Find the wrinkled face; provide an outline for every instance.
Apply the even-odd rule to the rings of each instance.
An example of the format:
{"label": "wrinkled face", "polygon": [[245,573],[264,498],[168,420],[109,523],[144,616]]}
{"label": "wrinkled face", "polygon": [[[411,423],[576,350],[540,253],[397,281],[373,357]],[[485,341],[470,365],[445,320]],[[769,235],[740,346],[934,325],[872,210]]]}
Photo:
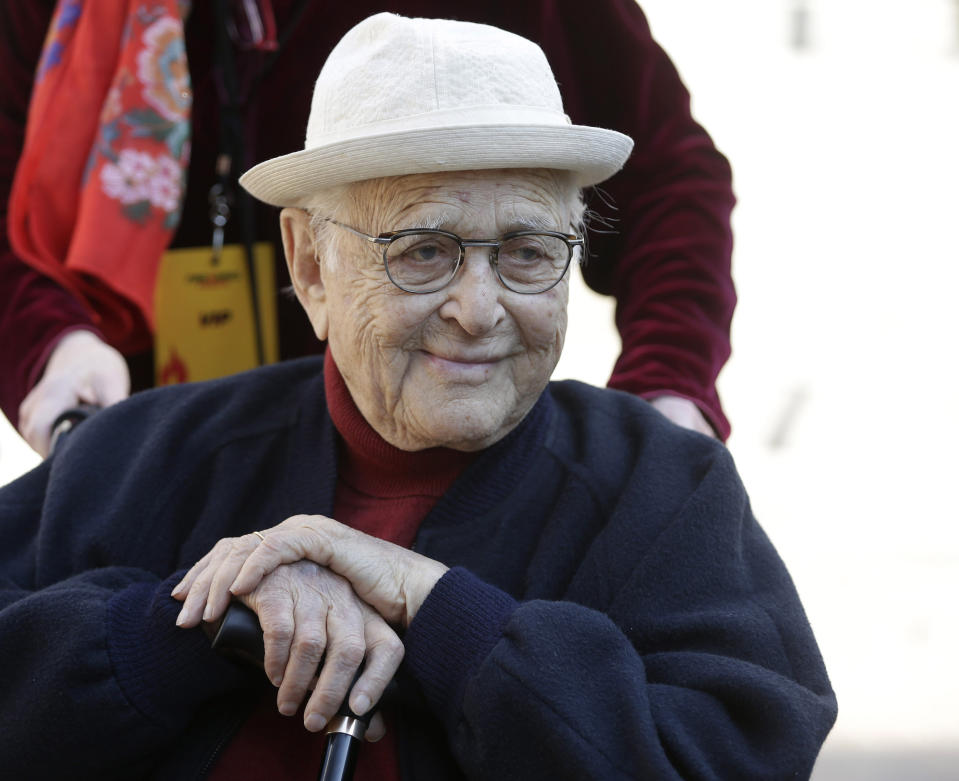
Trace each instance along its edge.
{"label": "wrinkled face", "polygon": [[[411,451],[440,445],[471,452],[492,445],[516,426],[535,403],[555,367],[562,348],[567,321],[568,274],[559,285],[542,294],[523,295],[504,288],[490,265],[487,248],[468,248],[463,265],[447,287],[429,294],[410,294],[399,289],[388,280],[382,259],[382,248],[336,226],[326,225],[314,243],[306,212],[288,209],[283,211],[284,240],[295,288],[319,337],[325,339],[358,408],[375,430],[392,445]],[[569,233],[571,221],[578,220],[571,189],[555,171],[463,171],[387,178],[354,184],[335,215],[336,219],[371,235],[413,227],[441,228],[467,238],[495,238],[514,230],[546,228]]]}

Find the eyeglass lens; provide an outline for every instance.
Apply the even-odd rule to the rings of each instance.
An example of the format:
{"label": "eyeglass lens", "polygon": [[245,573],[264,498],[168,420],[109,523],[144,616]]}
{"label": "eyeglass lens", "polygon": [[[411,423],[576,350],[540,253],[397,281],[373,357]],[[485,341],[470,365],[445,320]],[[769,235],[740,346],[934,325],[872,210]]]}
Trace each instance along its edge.
{"label": "eyeglass lens", "polygon": [[[448,235],[431,231],[395,236],[384,252],[389,276],[398,286],[413,292],[425,292],[438,289],[448,282],[456,271],[461,249],[459,243]],[[534,293],[547,290],[561,279],[571,259],[571,248],[564,239],[546,234],[524,233],[502,240],[496,258],[497,271],[506,286],[517,292]]]}

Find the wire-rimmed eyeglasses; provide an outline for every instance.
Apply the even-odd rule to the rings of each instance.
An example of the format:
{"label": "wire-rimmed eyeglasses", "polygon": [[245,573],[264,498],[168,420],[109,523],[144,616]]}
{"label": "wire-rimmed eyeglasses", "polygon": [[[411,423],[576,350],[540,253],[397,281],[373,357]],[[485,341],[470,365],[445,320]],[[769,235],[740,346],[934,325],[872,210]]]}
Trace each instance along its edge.
{"label": "wire-rimmed eyeglasses", "polygon": [[464,239],[453,233],[436,229],[414,228],[389,232],[373,236],[330,218],[324,218],[329,222],[383,247],[383,259],[388,278],[400,289],[410,293],[422,294],[436,292],[450,283],[462,264],[467,247],[489,247],[489,262],[501,283],[509,290],[523,294],[536,294],[548,291],[562,280],[575,254],[584,252],[584,239],[575,235],[551,231],[526,230],[511,232],[498,239]]}

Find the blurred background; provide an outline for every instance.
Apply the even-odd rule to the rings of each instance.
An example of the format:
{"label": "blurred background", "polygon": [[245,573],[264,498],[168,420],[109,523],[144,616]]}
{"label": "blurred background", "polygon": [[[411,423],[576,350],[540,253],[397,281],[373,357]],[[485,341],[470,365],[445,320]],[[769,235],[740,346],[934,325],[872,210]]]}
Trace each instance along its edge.
{"label": "blurred background", "polygon": [[[733,326],[733,355],[718,384],[734,430],[729,443],[752,498],[754,510],[791,569],[819,642],[840,701],[840,715],[814,773],[815,781],[959,779],[959,507],[952,481],[959,459],[959,370],[954,343],[959,327],[959,103],[959,0],[642,0],[655,36],[669,53],[692,93],[694,113],[732,163],[736,191],[734,273],[740,300]],[[610,303],[589,293],[576,276],[567,345],[556,375],[604,384],[619,348]],[[0,485],[32,467],[39,460],[0,417]]]}
{"label": "blurred background", "polygon": [[[732,163],[736,193],[734,275],[740,299],[733,325],[733,355],[718,385],[734,430],[729,442],[759,518],[790,568],[820,643],[840,704],[839,718],[814,773],[815,781],[959,779],[959,514],[955,478],[959,461],[959,305],[959,0],[641,0],[654,34],[675,62],[693,96],[693,111]],[[604,382],[616,353],[615,332],[596,333],[610,319],[608,302],[579,295],[571,321],[570,344],[558,373]]]}

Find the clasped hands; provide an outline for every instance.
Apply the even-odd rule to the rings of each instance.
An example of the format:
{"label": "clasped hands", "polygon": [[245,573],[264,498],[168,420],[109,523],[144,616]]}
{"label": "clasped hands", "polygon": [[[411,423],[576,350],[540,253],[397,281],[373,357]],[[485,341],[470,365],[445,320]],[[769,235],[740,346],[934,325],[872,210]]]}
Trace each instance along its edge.
{"label": "clasped hands", "polygon": [[[445,565],[414,552],[357,531],[325,516],[300,514],[260,533],[221,539],[185,576],[171,594],[184,603],[176,624],[185,628],[220,619],[234,597],[257,613],[264,636],[264,668],[271,682],[278,687],[277,706],[284,715],[294,715],[312,688],[304,710],[304,724],[309,731],[320,731],[343,702],[355,673],[365,659],[365,666],[350,695],[349,706],[361,716],[380,698],[402,661],[404,648],[393,627],[407,627],[437,581],[448,570]],[[375,715],[366,736],[374,741],[384,734],[383,721]],[[322,658],[324,663],[317,677],[317,668]]]}

